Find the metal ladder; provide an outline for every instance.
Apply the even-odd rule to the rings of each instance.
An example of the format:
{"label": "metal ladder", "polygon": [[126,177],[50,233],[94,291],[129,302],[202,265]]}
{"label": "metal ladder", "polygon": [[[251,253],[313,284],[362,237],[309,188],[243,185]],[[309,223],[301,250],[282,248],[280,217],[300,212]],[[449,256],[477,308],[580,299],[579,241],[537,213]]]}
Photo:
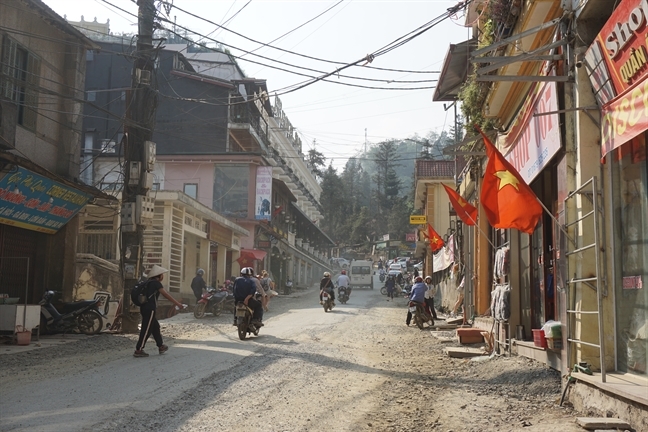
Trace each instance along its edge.
{"label": "metal ladder", "polygon": [[[570,194],[564,199],[565,209],[565,228],[575,226],[575,241],[567,241],[567,249],[566,256],[579,254],[584,258],[594,257],[596,274],[592,276],[577,275],[577,270],[573,271],[568,267],[568,274],[573,274],[572,278],[567,281],[569,287],[568,296],[568,305],[567,340],[570,350],[576,345],[586,345],[599,349],[602,382],[606,382],[605,359],[605,350],[604,327],[602,314],[603,304],[603,297],[607,295],[605,271],[605,249],[600,246],[604,242],[602,218],[601,195],[598,189],[596,177],[593,177]],[[594,343],[577,339],[574,335],[575,326],[574,322],[578,316],[595,314],[598,318],[598,342]],[[584,285],[596,291],[597,297],[597,310],[584,310],[576,309],[575,302],[576,294],[582,292]],[[569,221],[568,201],[572,200],[577,196],[582,196],[590,202],[592,209],[573,221]],[[583,244],[578,231],[581,226],[590,223],[594,233],[594,242],[589,244]],[[567,351],[568,361],[571,361],[571,351]]]}

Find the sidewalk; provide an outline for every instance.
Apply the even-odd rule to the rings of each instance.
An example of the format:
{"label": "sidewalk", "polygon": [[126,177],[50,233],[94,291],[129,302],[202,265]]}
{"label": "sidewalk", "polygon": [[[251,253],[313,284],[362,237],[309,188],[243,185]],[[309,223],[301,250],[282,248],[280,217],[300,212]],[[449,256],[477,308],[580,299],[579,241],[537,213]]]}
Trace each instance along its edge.
{"label": "sidewalk", "polygon": [[8,354],[22,353],[23,352],[60,345],[77,341],[84,338],[93,337],[93,336],[78,334],[58,334],[54,335],[40,335],[40,340],[35,340],[35,335],[32,336],[31,344],[27,345],[17,345],[12,342],[13,338],[12,335],[4,335],[0,337],[0,356]]}

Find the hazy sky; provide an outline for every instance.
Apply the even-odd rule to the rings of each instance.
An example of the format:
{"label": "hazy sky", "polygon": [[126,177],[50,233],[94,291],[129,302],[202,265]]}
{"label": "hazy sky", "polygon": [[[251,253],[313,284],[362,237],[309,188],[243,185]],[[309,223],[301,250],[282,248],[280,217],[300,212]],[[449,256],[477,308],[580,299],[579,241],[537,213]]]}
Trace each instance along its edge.
{"label": "hazy sky", "polygon": [[[314,77],[334,71],[342,65],[332,62],[352,63],[382,48],[439,17],[458,1],[375,1],[353,0],[334,1],[206,0],[172,0],[175,6],[227,28],[232,32],[173,8],[167,17],[163,10],[161,15],[181,26],[228,45],[234,55],[244,57],[238,61],[248,77],[266,79],[270,94],[309,79],[276,68],[286,69]],[[366,127],[368,143],[376,143],[389,138],[404,138],[449,129],[453,123],[453,110],[444,111],[442,103],[432,102],[433,88],[409,91],[368,89],[320,81],[305,88],[280,96],[284,111],[301,136],[307,152],[316,140],[316,148],[339,168],[364,145]],[[376,58],[370,66],[407,71],[440,71],[450,43],[461,43],[469,37],[469,30],[463,26],[464,18],[463,14],[445,20],[402,46]],[[136,20],[137,6],[129,0],[43,0],[55,11],[73,21],[97,19],[100,23],[109,19],[112,33],[137,33]],[[392,81],[436,80],[439,73],[419,73],[384,71],[354,66],[343,71],[341,75]],[[394,83],[351,79],[336,75],[328,78],[333,81],[373,87],[433,87],[436,82]],[[287,53],[247,40],[242,36],[296,53]],[[275,42],[270,42],[305,23],[302,27]],[[243,50],[257,50],[252,54],[243,54]],[[201,39],[196,35],[189,35],[195,40]],[[247,58],[264,65],[250,63]],[[327,61],[310,59],[303,56],[307,56]],[[110,4],[128,11],[121,11]]]}

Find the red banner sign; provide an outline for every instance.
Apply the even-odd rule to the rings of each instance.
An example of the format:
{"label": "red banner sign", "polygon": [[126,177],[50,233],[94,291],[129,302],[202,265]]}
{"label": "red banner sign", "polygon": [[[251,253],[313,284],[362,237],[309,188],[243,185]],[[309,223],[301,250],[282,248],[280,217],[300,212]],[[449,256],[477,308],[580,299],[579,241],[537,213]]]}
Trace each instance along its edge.
{"label": "red banner sign", "polygon": [[613,13],[587,52],[585,58],[593,88],[599,102],[602,106],[602,156],[648,129],[648,87],[645,81],[648,74],[648,43],[646,39],[648,35],[648,0],[623,0]]}

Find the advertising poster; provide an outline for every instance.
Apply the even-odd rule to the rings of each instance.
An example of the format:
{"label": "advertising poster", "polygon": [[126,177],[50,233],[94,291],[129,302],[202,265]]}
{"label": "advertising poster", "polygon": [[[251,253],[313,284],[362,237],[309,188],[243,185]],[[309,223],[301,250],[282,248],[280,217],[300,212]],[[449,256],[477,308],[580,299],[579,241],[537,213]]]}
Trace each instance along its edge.
{"label": "advertising poster", "polygon": [[256,190],[255,213],[255,220],[270,220],[272,211],[271,201],[272,191],[272,167],[268,166],[258,166],[256,174]]}

